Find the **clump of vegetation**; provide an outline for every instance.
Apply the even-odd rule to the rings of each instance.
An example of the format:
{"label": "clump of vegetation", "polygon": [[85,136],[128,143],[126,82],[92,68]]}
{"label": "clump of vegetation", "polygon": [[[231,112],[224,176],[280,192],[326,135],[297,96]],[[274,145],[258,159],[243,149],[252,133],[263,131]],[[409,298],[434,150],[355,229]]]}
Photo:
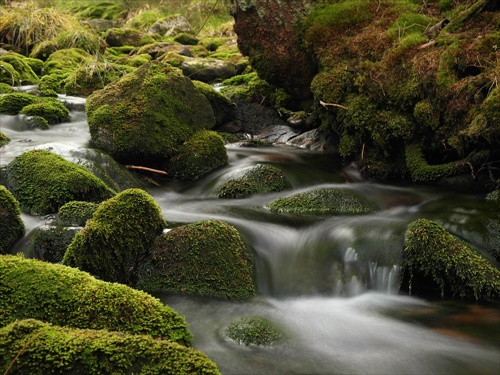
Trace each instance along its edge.
{"label": "clump of vegetation", "polygon": [[[5,83],[1,82],[1,78],[2,74],[0,74],[0,94],[5,94],[11,92],[13,88],[12,87],[10,84]],[[0,69],[1,71],[1,67]]]}
{"label": "clump of vegetation", "polygon": [[169,171],[173,177],[180,180],[191,181],[196,180],[213,170],[227,164],[228,160],[226,149],[222,137],[213,131],[207,130],[202,130],[197,132],[180,147],[177,154],[169,162]]}
{"label": "clump of vegetation", "polygon": [[238,231],[229,224],[216,220],[205,220],[177,227],[162,235],[155,242],[151,250],[151,261],[143,266],[141,272],[141,280],[137,287],[150,292],[165,292],[179,294],[188,294],[238,300],[247,299],[255,295],[252,260],[251,254],[244,244]]}
{"label": "clump of vegetation", "polygon": [[410,290],[418,292],[423,289],[416,280],[419,277],[429,281],[431,285],[438,288],[442,297],[446,294],[457,295],[461,297],[472,297],[479,299],[498,298],[500,294],[500,270],[486,260],[473,246],[448,232],[439,224],[427,219],[419,219],[409,224],[405,237],[403,271],[403,277],[408,279]]}
{"label": "clump of vegetation", "polygon": [[46,61],[44,67],[46,76],[55,74],[66,75],[66,76],[70,74],[81,66],[85,66],[93,61],[94,57],[90,54],[82,49],[76,48],[71,48],[67,49],[63,49],[52,53]]}
{"label": "clump of vegetation", "polygon": [[31,85],[38,84],[39,78],[33,70],[27,60],[27,58],[17,53],[10,52],[0,57],[0,61],[11,65],[16,72],[19,76],[19,78],[15,80],[15,84],[24,85]]}
{"label": "clump of vegetation", "polygon": [[25,259],[21,256],[2,255],[0,259],[0,292],[3,297],[0,301],[0,308],[3,313],[0,317],[0,326],[4,326],[17,320],[26,319],[39,319],[51,324],[68,327],[88,329],[101,329],[151,336],[189,346],[192,338],[184,319],[172,309],[148,294],[117,283],[110,283],[99,280],[82,271],[61,265],[30,259]]}
{"label": "clump of vegetation", "polygon": [[0,366],[0,371],[12,374],[56,373],[63,374],[86,373],[84,374],[139,373],[143,374],[164,373],[186,375],[194,373],[220,375],[216,365],[201,352],[169,341],[158,340],[146,335],[135,335],[103,330],[89,330],[59,327],[33,319],[25,319],[13,323],[0,329],[0,355],[4,360]]}
{"label": "clump of vegetation", "polygon": [[28,5],[29,6],[17,7],[3,7],[0,16],[0,42],[16,46],[24,54],[28,55],[34,46],[39,43],[53,38],[65,31],[76,30],[82,30],[83,28],[75,17],[67,13],[61,11],[53,7],[47,8],[39,8],[36,4]]}
{"label": "clump of vegetation", "polygon": [[84,229],[78,232],[63,258],[63,264],[78,268],[87,271],[103,280],[122,283],[134,286],[137,281],[138,268],[156,237],[161,234],[166,223],[162,216],[161,209],[151,196],[141,189],[128,189],[118,194],[114,197],[100,204],[91,219],[87,221]]}
{"label": "clump of vegetation", "polygon": [[60,102],[53,98],[45,98],[37,103],[30,104],[22,108],[19,113],[28,116],[38,116],[43,118],[50,124],[56,124],[61,123],[69,119],[69,110]]}
{"label": "clump of vegetation", "polygon": [[61,206],[70,201],[81,200],[95,202],[100,202],[116,194],[100,180],[83,167],[67,161],[62,157],[46,150],[30,150],[16,157],[7,167],[7,176],[8,186],[19,201],[23,211],[41,215],[57,212]]}
{"label": "clump of vegetation", "polygon": [[25,106],[33,104],[39,102],[39,98],[33,95],[25,93],[10,93],[0,97],[0,113],[12,115],[17,115]]}
{"label": "clump of vegetation", "polygon": [[60,209],[57,215],[57,224],[65,226],[85,226],[87,220],[91,218],[97,209],[99,205],[93,202],[77,201],[72,201],[63,205]]}
{"label": "clump of vegetation", "polygon": [[245,198],[253,194],[257,193],[280,192],[290,187],[290,183],[281,169],[272,165],[264,164],[257,164],[249,170],[245,172],[241,178],[233,179],[226,182],[221,186],[218,192],[218,198]]}
{"label": "clump of vegetation", "polygon": [[182,76],[168,65],[152,62],[143,66],[108,85],[102,90],[96,91],[88,98],[86,108],[91,137],[96,147],[105,151],[121,162],[153,166],[164,163],[178,153],[180,146],[199,130],[212,128],[215,123],[213,112],[208,101],[196,88],[189,78]]}
{"label": "clump of vegetation", "polygon": [[413,181],[418,181],[429,182],[434,181],[456,174],[462,170],[461,164],[455,162],[439,165],[429,165],[425,158],[420,145],[410,145],[406,147],[406,164],[411,175]]}
{"label": "clump of vegetation", "polygon": [[304,213],[317,214],[336,214],[340,215],[363,214],[374,212],[378,210],[378,207],[368,199],[354,190],[347,189],[322,188],[292,195],[288,197],[280,198],[270,203],[269,207],[271,211],[302,214]]}
{"label": "clump of vegetation", "polygon": [[0,147],[2,147],[9,143],[10,141],[10,140],[4,133],[0,132]]}
{"label": "clump of vegetation", "polygon": [[34,252],[37,258],[41,260],[53,263],[57,263],[61,262],[68,247],[71,243],[75,235],[77,230],[60,226],[44,226],[37,229],[33,239],[34,248]]}
{"label": "clump of vegetation", "polygon": [[240,344],[248,345],[271,346],[284,340],[284,335],[275,325],[268,320],[264,318],[256,316],[244,318],[229,325],[226,332],[228,338]]}
{"label": "clump of vegetation", "polygon": [[215,89],[210,85],[206,83],[199,81],[194,80],[193,82],[194,84],[208,100],[211,106],[215,116],[215,128],[221,126],[230,121],[234,118],[236,106],[224,95]]}
{"label": "clump of vegetation", "polygon": [[25,231],[24,225],[20,215],[21,213],[19,203],[11,192],[4,186],[0,184],[0,216],[2,219],[0,225],[0,254],[5,254],[15,243],[18,240],[24,235]]}

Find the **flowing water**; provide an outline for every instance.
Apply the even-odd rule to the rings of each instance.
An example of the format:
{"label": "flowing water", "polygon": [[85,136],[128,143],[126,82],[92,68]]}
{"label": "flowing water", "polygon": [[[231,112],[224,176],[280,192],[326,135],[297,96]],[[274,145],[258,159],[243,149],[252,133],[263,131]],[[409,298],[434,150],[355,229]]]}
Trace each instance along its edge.
{"label": "flowing water", "polygon": [[[417,218],[428,218],[439,222],[455,234],[466,239],[483,250],[498,243],[498,211],[486,203],[483,196],[468,195],[444,189],[415,186],[392,186],[363,181],[351,166],[344,166],[335,156],[282,146],[254,149],[228,146],[229,165],[194,183],[165,181],[158,187],[143,184],[123,168],[119,173],[127,175],[126,183],[142,186],[152,195],[162,208],[164,216],[171,226],[211,218],[227,221],[238,229],[255,254],[257,297],[250,301],[238,303],[211,299],[161,295],[156,296],[185,316],[194,335],[194,345],[216,362],[223,374],[500,374],[500,321],[498,304],[488,305],[460,302],[432,301],[399,293],[400,257],[406,225]],[[16,156],[32,148],[49,149],[74,162],[80,162],[90,155],[101,163],[103,159],[88,147],[90,139],[84,112],[73,111],[70,122],[53,126],[48,130],[29,129],[23,116],[0,115],[0,130],[11,139],[11,143],[0,149],[0,165],[5,166]],[[356,190],[378,204],[380,210],[373,214],[357,216],[308,215],[302,216],[272,213],[265,206],[278,197],[318,187],[337,187]],[[225,181],[238,175],[255,163],[268,163],[283,168],[293,188],[283,193],[264,194],[238,200],[216,199],[217,188]],[[224,332],[230,322],[249,316],[262,316],[281,328],[287,337],[282,343],[269,347],[242,346],[227,339]],[[25,251],[29,257],[30,231],[45,223],[45,218],[22,214],[28,234],[12,252]]]}

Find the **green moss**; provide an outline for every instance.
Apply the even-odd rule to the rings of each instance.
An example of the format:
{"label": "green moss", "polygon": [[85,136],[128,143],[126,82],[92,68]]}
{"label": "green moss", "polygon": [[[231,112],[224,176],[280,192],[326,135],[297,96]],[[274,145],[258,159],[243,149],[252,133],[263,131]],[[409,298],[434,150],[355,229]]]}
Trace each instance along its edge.
{"label": "green moss", "polygon": [[199,40],[188,34],[182,33],[176,36],[175,36],[174,40],[179,43],[183,45],[194,45],[198,44]]}
{"label": "green moss", "polygon": [[215,122],[213,112],[208,101],[194,86],[190,79],[180,75],[168,65],[153,62],[140,67],[135,71],[108,85],[102,90],[93,93],[87,100],[86,108],[91,137],[97,148],[102,149],[118,160],[125,163],[140,163],[147,165],[161,163],[177,154],[179,147],[197,130],[213,128]]}
{"label": "green moss", "polygon": [[456,174],[461,171],[460,164],[456,162],[446,163],[448,164],[433,165],[429,165],[424,156],[421,146],[415,144],[406,146],[405,152],[406,158],[406,163],[407,167],[410,172],[412,180],[415,181],[429,182],[434,181]]}
{"label": "green moss", "polygon": [[38,116],[44,118],[50,124],[56,124],[67,121],[69,117],[69,110],[60,102],[53,98],[46,98],[42,101],[37,103],[30,104],[22,108],[22,110],[18,113],[28,116]]}
{"label": "green moss", "polygon": [[0,223],[0,254],[4,254],[8,252],[12,245],[23,236],[25,231],[23,223],[20,216],[20,210],[19,203],[11,192],[4,186],[0,184],[0,216],[2,219]]}
{"label": "green moss", "polygon": [[44,68],[47,75],[56,73],[63,74],[69,74],[75,70],[82,65],[86,65],[93,61],[92,55],[85,51],[81,49],[75,48],[65,49],[59,50],[51,54],[45,63]]}
{"label": "green moss", "polygon": [[233,38],[223,37],[206,37],[199,40],[199,44],[203,46],[209,51],[215,51],[220,47],[226,43],[231,41],[232,39]]}
{"label": "green moss", "polygon": [[419,285],[412,285],[412,280],[418,273],[431,279],[433,284],[439,288],[443,297],[447,293],[463,297],[473,297],[477,299],[490,298],[498,298],[500,294],[500,270],[491,264],[470,244],[454,236],[446,231],[444,227],[432,221],[425,219],[418,219],[409,225],[405,236],[404,257],[403,267],[405,273],[409,276],[411,289],[418,289]]}
{"label": "green moss", "polygon": [[43,76],[40,81],[39,85],[39,89],[44,91],[45,90],[52,90],[57,93],[64,93],[63,86],[64,81],[70,73],[54,73],[52,74],[48,74]]}
{"label": "green moss", "polygon": [[159,237],[153,246],[151,252],[152,257],[151,264],[144,266],[141,272],[141,281],[138,286],[142,289],[153,292],[159,291],[180,294],[190,294],[228,299],[246,299],[255,295],[252,272],[252,262],[250,253],[243,242],[237,230],[229,224],[216,220],[206,220],[175,228]]}
{"label": "green moss", "polygon": [[118,282],[134,286],[137,280],[137,268],[157,236],[161,234],[165,225],[160,208],[151,196],[141,189],[129,189],[100,204],[91,219],[87,221],[84,229],[78,233],[68,249],[63,260],[63,264],[79,268],[107,281]]}
{"label": "green moss", "polygon": [[252,317],[244,318],[229,325],[226,332],[227,337],[235,341],[240,344],[248,345],[269,346],[278,343],[284,339],[284,334],[273,324],[268,319],[256,316]]}
{"label": "green moss", "polygon": [[18,85],[20,82],[20,76],[19,74],[12,65],[6,62],[2,61],[0,61],[0,83],[9,84],[7,85],[13,86]]}
{"label": "green moss", "polygon": [[88,219],[92,218],[93,214],[97,209],[99,205],[97,203],[81,201],[72,201],[63,205],[60,209],[57,216],[57,224],[65,226],[85,226]]}
{"label": "green moss", "polygon": [[413,112],[413,116],[414,118],[420,126],[429,128],[435,130],[439,127],[439,113],[435,107],[431,103],[427,98],[418,102],[415,106]]}
{"label": "green moss", "polygon": [[139,14],[132,18],[127,21],[127,25],[133,28],[138,29],[143,31],[147,31],[153,24],[161,18],[161,16],[157,10],[150,9],[152,10],[142,10]]}
{"label": "green moss", "polygon": [[263,164],[257,164],[249,170],[245,172],[241,178],[229,180],[222,185],[218,192],[218,198],[245,198],[253,194],[257,193],[280,192],[290,187],[290,183],[281,169],[271,165]]}
{"label": "green moss", "polygon": [[[105,39],[109,46],[113,47],[128,46],[141,46],[150,43],[155,40],[143,40],[146,36],[145,33],[139,30],[130,28],[113,28],[108,30],[106,34]],[[149,35],[148,38],[152,38]]]}
{"label": "green moss", "polygon": [[213,170],[227,164],[228,160],[226,149],[222,137],[213,131],[207,130],[202,130],[197,132],[180,147],[178,153],[170,161],[168,171],[174,178],[187,181],[191,181],[196,180]]}
{"label": "green moss", "polygon": [[34,252],[37,258],[41,260],[53,263],[57,263],[61,262],[68,247],[72,241],[77,231],[76,229],[56,226],[44,226],[37,229],[35,233],[33,242],[34,246]]}
{"label": "green moss", "polygon": [[70,267],[14,256],[2,255],[0,259],[0,290],[2,297],[0,301],[0,327],[22,319],[39,319],[51,324],[82,329],[101,329],[138,334],[144,334],[189,346],[192,338],[184,319],[173,310],[148,294],[120,284],[114,284],[98,280],[86,273]]}
{"label": "green moss", "polygon": [[10,93],[0,97],[0,113],[12,115],[17,115],[21,111],[23,107],[39,102],[39,98],[33,95],[24,93]]}
{"label": "green moss", "polygon": [[236,106],[224,95],[218,91],[213,88],[213,86],[203,82],[194,80],[193,82],[194,84],[208,100],[211,106],[215,116],[215,123],[216,127],[223,125],[228,122],[234,119]]}
{"label": "green moss", "polygon": [[489,193],[488,194],[486,197],[487,200],[490,201],[498,203],[500,203],[500,189],[497,189]]}
{"label": "green moss", "polygon": [[0,82],[0,94],[4,94],[9,93],[11,92],[13,88],[12,87],[10,84]]}
{"label": "green moss", "polygon": [[43,117],[35,115],[30,117],[26,120],[27,125],[32,129],[36,128],[44,130],[50,129],[50,125],[48,121]]}
{"label": "green moss", "polygon": [[9,143],[10,141],[10,140],[4,133],[0,132],[0,147],[2,147]]}
{"label": "green moss", "polygon": [[486,124],[487,124],[485,129],[481,129],[480,136],[484,138],[491,143],[496,144],[500,143],[500,87],[495,87],[489,94],[482,104],[481,103],[480,109],[486,120]]}
{"label": "green moss", "polygon": [[113,196],[114,192],[110,189],[100,180],[83,167],[77,165],[67,161],[60,156],[45,150],[32,150],[24,153],[15,158],[7,167],[7,179],[9,187],[19,201],[23,211],[42,215],[57,212],[61,206],[70,201],[79,200],[98,202]]}
{"label": "green moss", "polygon": [[0,61],[10,64],[19,75],[19,81],[15,83],[22,85],[31,85],[39,83],[39,77],[35,73],[31,67],[27,62],[25,57],[21,55],[13,53],[8,53],[0,57]]}
{"label": "green moss", "polygon": [[182,375],[195,374],[220,374],[216,365],[201,352],[167,341],[159,341],[147,335],[134,335],[114,332],[65,328],[51,325],[37,320],[29,319],[13,323],[0,329],[0,357],[4,359],[0,367],[0,371],[12,374],[74,374],[78,373],[91,374],[177,374]]}
{"label": "green moss", "polygon": [[133,67],[139,67],[151,61],[152,60],[151,55],[147,54],[135,54],[137,55],[130,56],[126,56],[119,58],[115,60],[115,63],[120,64],[121,64]]}
{"label": "green moss", "polygon": [[399,41],[404,38],[410,35],[417,35],[421,36],[426,29],[437,22],[437,19],[431,18],[426,16],[426,15],[414,13],[401,13],[392,26],[387,29],[387,34],[390,39],[394,41]]}
{"label": "green moss", "polygon": [[312,214],[336,214],[340,215],[363,214],[374,212],[378,209],[374,203],[355,191],[348,189],[343,189],[323,188],[296,194],[288,197],[280,198],[270,203],[269,207],[271,211],[301,214],[307,213]]}

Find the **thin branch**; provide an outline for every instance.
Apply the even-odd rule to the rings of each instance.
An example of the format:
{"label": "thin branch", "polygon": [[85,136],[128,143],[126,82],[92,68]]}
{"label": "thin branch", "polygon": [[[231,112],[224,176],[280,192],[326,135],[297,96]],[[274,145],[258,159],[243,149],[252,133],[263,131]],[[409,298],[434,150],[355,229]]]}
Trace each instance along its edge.
{"label": "thin branch", "polygon": [[131,169],[142,170],[155,173],[164,175],[168,175],[168,173],[166,171],[154,169],[146,167],[140,166],[127,165],[125,166],[127,169]]}
{"label": "thin branch", "polygon": [[327,103],[320,100],[319,103],[321,105],[325,107],[330,106],[340,108],[346,110],[348,110],[348,107],[339,104],[333,103]]}

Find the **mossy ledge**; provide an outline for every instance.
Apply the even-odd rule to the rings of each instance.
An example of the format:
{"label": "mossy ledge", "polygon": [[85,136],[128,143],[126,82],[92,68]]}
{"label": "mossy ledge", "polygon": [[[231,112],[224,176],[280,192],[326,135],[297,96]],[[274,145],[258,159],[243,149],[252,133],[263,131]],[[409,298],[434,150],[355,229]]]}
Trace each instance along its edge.
{"label": "mossy ledge", "polygon": [[117,283],[110,283],[98,280],[87,273],[73,268],[31,259],[25,259],[21,256],[1,255],[0,260],[0,312],[0,327],[21,319],[38,319],[55,325],[86,329],[101,329],[138,334],[146,334],[156,338],[172,341],[190,347],[192,336],[183,317],[157,299],[148,294]]}
{"label": "mossy ledge", "polygon": [[477,299],[499,298],[500,294],[500,270],[487,261],[472,245],[447,232],[445,228],[439,224],[427,219],[419,219],[409,224],[405,237],[405,243],[403,251],[404,260],[402,277],[404,282],[408,282],[411,291],[418,291],[424,289],[416,280],[417,279],[438,288],[442,297],[446,294],[457,295],[461,297],[473,297]]}
{"label": "mossy ledge", "polygon": [[1,217],[0,226],[0,254],[7,253],[10,248],[24,235],[25,231],[24,225],[21,219],[19,202],[15,198],[13,194],[4,186],[0,184],[0,219]]}
{"label": "mossy ledge", "polygon": [[33,319],[17,321],[0,329],[0,356],[3,360],[0,369],[2,373],[14,375],[19,374],[144,374],[198,374],[211,375],[220,374],[216,365],[201,352],[172,342],[154,339],[146,335],[135,335],[97,330],[66,328],[55,326]]}
{"label": "mossy ledge", "polygon": [[217,220],[205,220],[175,228],[159,237],[153,246],[151,252],[152,262],[141,269],[141,279],[137,287],[150,292],[165,292],[181,294],[188,294],[238,300],[247,299],[255,295],[251,254],[243,242],[236,228],[224,222]]}
{"label": "mossy ledge", "polygon": [[43,215],[57,212],[61,206],[68,202],[76,200],[100,202],[113,196],[115,192],[108,187],[98,178],[83,167],[68,161],[58,155],[46,150],[30,150],[16,157],[7,167],[7,177],[8,187],[19,201],[23,211],[34,214]]}
{"label": "mossy ledge", "polygon": [[341,215],[364,214],[375,212],[379,209],[375,204],[354,190],[347,189],[323,188],[299,193],[288,197],[280,198],[270,203],[268,206],[271,211],[299,214],[336,214]]}

